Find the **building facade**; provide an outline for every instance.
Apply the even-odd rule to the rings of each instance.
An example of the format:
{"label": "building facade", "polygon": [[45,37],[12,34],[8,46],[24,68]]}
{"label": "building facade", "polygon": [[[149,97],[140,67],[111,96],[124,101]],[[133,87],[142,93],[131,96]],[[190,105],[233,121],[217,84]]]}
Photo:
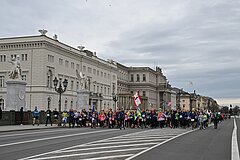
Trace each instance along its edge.
{"label": "building facade", "polygon": [[0,104],[4,111],[5,109],[6,93],[7,89],[6,82],[9,78],[8,75],[12,67],[8,61],[9,57],[13,58],[19,55],[21,59],[22,79],[27,82],[26,97],[26,105],[25,110],[33,110],[36,105],[40,109],[45,110],[49,104],[51,109],[58,108],[59,94],[55,90],[53,84],[53,79],[56,77],[62,80],[67,79],[68,81],[67,91],[62,96],[61,106],[62,110],[67,110],[71,108],[75,109],[77,101],[77,92],[80,87],[80,81],[77,76],[77,72],[82,72],[89,80],[89,85],[88,89],[90,92],[89,106],[87,107],[94,105],[97,110],[105,109],[114,107],[115,103],[112,99],[112,93],[117,93],[117,74],[118,72],[116,63],[110,60],[106,61],[101,59],[96,56],[96,53],[86,50],[77,49],[62,43],[55,39],[50,38],[44,35],[38,36],[30,36],[24,37],[4,38],[0,39]]}
{"label": "building facade", "polygon": [[133,96],[138,91],[140,95],[142,100],[142,103],[140,107],[142,109],[153,109],[151,108],[157,109],[161,108],[166,109],[170,109],[171,107],[171,94],[171,86],[168,84],[167,79],[163,74],[161,69],[158,67],[154,70],[148,67],[127,67],[119,63],[117,63],[118,73],[118,98],[119,96],[118,106],[124,108],[129,109],[130,107],[134,107]]}

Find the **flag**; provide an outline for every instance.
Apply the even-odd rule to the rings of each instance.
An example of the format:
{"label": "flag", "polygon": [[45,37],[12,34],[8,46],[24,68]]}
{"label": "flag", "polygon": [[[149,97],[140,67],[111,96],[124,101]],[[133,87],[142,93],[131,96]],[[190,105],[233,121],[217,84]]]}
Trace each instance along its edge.
{"label": "flag", "polygon": [[134,102],[135,106],[139,107],[138,106],[142,103],[141,97],[140,99],[139,91],[137,91],[134,96]]}
{"label": "flag", "polygon": [[190,80],[188,85],[191,87],[193,86],[193,82],[191,81]]}
{"label": "flag", "polygon": [[171,107],[172,103],[173,102],[168,102],[168,106]]}

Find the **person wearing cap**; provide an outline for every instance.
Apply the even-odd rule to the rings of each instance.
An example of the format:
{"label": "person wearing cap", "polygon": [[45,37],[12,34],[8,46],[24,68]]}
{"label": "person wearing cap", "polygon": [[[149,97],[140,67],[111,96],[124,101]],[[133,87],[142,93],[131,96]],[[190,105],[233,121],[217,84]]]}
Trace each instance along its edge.
{"label": "person wearing cap", "polygon": [[37,108],[37,106],[35,106],[35,108],[33,112],[33,121],[32,125],[34,126],[36,122],[37,122],[37,123],[39,127],[39,116],[40,114]]}

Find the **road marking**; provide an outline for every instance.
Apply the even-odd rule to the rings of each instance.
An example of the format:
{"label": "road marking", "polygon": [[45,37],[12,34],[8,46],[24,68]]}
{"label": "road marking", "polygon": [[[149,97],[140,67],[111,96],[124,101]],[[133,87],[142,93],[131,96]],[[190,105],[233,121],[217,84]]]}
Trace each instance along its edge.
{"label": "road marking", "polygon": [[98,154],[109,153],[120,152],[133,151],[146,149],[149,147],[144,147],[140,148],[133,148],[127,149],[115,150],[101,151],[95,152],[83,153],[75,154],[63,155],[57,156],[45,157],[39,158],[29,159],[32,160],[38,160],[53,159],[61,158],[72,157],[80,156],[93,155]]}
{"label": "road marking", "polygon": [[84,160],[98,160],[107,159],[120,158],[132,156],[134,154],[128,154],[124,155],[111,156],[99,157],[93,158],[81,159]]}
{"label": "road marking", "polygon": [[132,156],[124,160],[130,160],[142,154],[144,154],[144,153],[149,151],[155,148],[168,142],[181,136],[192,132],[197,130],[196,128],[195,130],[191,130],[180,134],[167,140],[160,143],[147,149],[140,152],[139,153]]}
{"label": "road marking", "polygon": [[[148,135],[157,135],[156,133],[162,132],[159,134],[159,138],[161,138],[161,135],[165,135],[169,134],[170,130],[161,130],[155,129],[157,130],[148,130],[137,132],[132,133],[124,135],[125,136],[132,137],[141,135],[145,135],[146,139],[147,140],[141,140],[125,141],[121,141],[121,138],[123,138],[123,135],[118,136],[100,140],[96,141],[89,142],[87,143],[74,146],[44,153],[23,158],[19,159],[22,160],[27,160],[32,159],[37,160],[41,158],[47,158],[44,156],[48,156],[48,160],[50,156],[54,156],[50,154],[60,154],[69,152],[80,149],[84,149],[88,150],[86,148],[91,149],[90,152],[93,151],[91,148],[99,146],[98,149],[109,150],[106,148],[105,149],[102,147],[106,147],[107,145],[113,146],[128,145],[141,146],[146,148],[142,150],[145,150],[151,146],[146,146],[149,145],[154,145],[158,144],[163,141],[166,141],[166,139],[159,139],[153,138],[156,140],[148,140]],[[117,139],[117,137],[119,141],[117,142],[107,142],[105,141],[112,140]],[[171,130],[171,132],[173,131],[175,134],[180,132],[180,130],[176,130]],[[95,160],[95,158],[95,157],[91,157],[93,158],[88,157],[90,158],[86,158],[86,160]],[[135,155],[133,154],[127,154],[130,156],[123,156],[125,157],[129,157]],[[112,158],[116,158],[121,156],[123,155],[117,155],[116,157],[112,157]],[[103,159],[105,158],[100,157],[97,157],[96,158]],[[186,132],[186,130],[181,130],[182,132]],[[56,156],[62,156],[60,155],[53,155]],[[145,143],[142,141],[146,141],[146,143]],[[117,154],[116,151],[115,154]],[[150,141],[155,141],[153,142]],[[116,148],[118,147],[113,147]]]}
{"label": "road marking", "polygon": [[[128,137],[124,137],[122,138],[121,136],[121,140],[137,140],[146,139],[146,138],[147,137],[130,137],[126,138]],[[168,136],[162,137],[160,136],[156,137],[158,136],[151,137],[153,136],[148,136],[147,138],[159,139],[164,139],[174,137],[172,136]],[[114,138],[116,139],[107,140],[110,141],[115,141],[119,139]]]}
{"label": "road marking", "polygon": [[239,156],[238,142],[237,135],[237,127],[235,117],[234,119],[234,127],[232,135],[232,149],[231,160],[239,160],[240,159]]}
{"label": "road marking", "polygon": [[19,134],[15,134],[5,135],[1,135],[0,138],[7,137],[17,136],[21,135],[25,135],[38,134],[47,133],[54,132],[67,131],[71,131],[73,130],[60,129],[62,130],[57,130],[45,131],[39,132],[41,131],[37,132],[23,133]]}
{"label": "road marking", "polygon": [[95,133],[106,132],[117,131],[115,130],[102,130],[98,131],[88,132],[73,134],[67,135],[58,136],[54,137],[50,137],[39,139],[30,140],[26,141],[17,142],[5,144],[0,145],[0,147],[4,147],[14,145],[27,143],[40,141],[49,140],[61,138],[71,137],[72,136],[76,136],[90,134]]}
{"label": "road marking", "polygon": [[154,145],[158,143],[142,143],[140,144],[133,144],[125,145],[111,146],[98,147],[90,148],[85,148],[77,149],[69,150],[59,151],[56,153],[63,153],[72,152],[83,151],[87,150],[87,151],[91,150],[104,149],[111,148],[115,148],[130,147],[141,146]]}
{"label": "road marking", "polygon": [[[127,142],[124,143],[129,142],[130,143],[135,142],[133,143],[138,142],[146,142],[157,141],[161,141],[169,139],[170,138],[162,138],[158,137],[160,138],[150,139],[146,139],[146,138],[142,140],[143,139],[126,139],[128,140],[124,139],[122,140]],[[116,139],[113,139],[109,140],[104,141],[106,142],[113,142],[117,141],[117,142],[120,140]],[[102,143],[104,144],[104,142]]]}
{"label": "road marking", "polygon": [[[90,142],[83,144],[69,147],[58,150],[48,152],[35,155],[19,159],[20,160],[26,160],[37,157],[42,156],[49,154],[56,153],[60,151],[68,150],[74,148],[85,146],[92,145],[93,143],[102,142],[109,139],[116,138],[114,137],[109,137],[111,138],[104,139],[97,141]],[[154,131],[152,130],[150,131],[148,130],[144,131],[141,131],[141,133],[148,132]],[[131,135],[136,134],[136,132],[128,134],[126,135]],[[116,137],[120,137],[122,136],[118,136]],[[137,134],[138,133],[140,132],[137,132]],[[96,143],[95,146],[97,145]]]}

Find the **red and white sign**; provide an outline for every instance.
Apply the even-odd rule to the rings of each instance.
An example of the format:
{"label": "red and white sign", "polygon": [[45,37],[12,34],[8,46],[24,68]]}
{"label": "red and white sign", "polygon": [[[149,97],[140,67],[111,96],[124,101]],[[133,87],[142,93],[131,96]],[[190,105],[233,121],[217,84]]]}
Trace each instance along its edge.
{"label": "red and white sign", "polygon": [[139,106],[142,102],[141,98],[140,97],[139,92],[138,90],[134,96],[134,102],[135,106]]}

